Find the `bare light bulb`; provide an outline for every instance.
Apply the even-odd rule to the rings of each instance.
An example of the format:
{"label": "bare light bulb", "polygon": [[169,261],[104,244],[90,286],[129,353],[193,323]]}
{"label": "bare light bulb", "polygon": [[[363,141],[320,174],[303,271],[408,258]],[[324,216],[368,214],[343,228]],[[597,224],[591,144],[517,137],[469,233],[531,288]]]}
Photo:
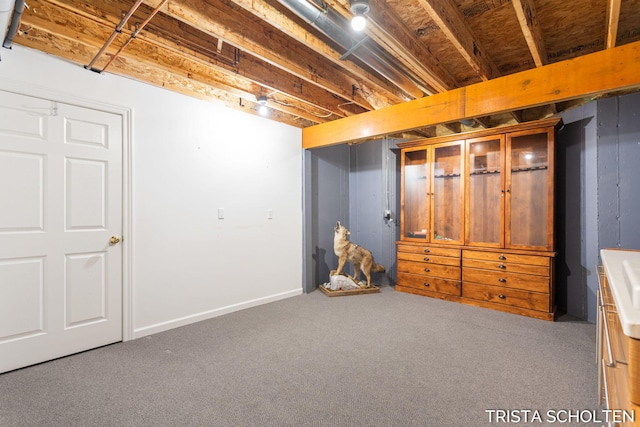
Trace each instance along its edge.
{"label": "bare light bulb", "polygon": [[365,14],[369,12],[370,8],[368,0],[350,0],[350,9],[353,15],[351,22],[352,29],[357,32],[362,31],[366,25],[366,21]]}
{"label": "bare light bulb", "polygon": [[266,115],[268,112],[267,101],[267,97],[262,95],[258,97],[257,101],[259,105],[258,107],[258,111],[260,115]]}
{"label": "bare light bulb", "polygon": [[366,26],[366,18],[362,15],[356,15],[352,18],[351,25],[353,30],[359,32],[363,30]]}

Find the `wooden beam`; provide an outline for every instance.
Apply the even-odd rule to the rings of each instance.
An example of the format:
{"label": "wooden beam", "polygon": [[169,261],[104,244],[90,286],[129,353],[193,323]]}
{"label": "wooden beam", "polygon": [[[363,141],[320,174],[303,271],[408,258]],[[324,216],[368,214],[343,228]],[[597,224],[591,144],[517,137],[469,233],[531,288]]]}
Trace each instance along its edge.
{"label": "wooden beam", "polygon": [[[208,101],[214,101],[229,108],[257,115],[257,103],[246,100],[236,95],[205,83],[199,82],[183,75],[176,74],[148,63],[131,58],[126,55],[121,55],[112,64],[110,68],[116,74],[124,76],[175,92]],[[95,46],[87,44],[83,41],[51,34],[34,27],[27,32],[20,32],[15,40],[21,45],[66,58],[83,59],[86,64],[94,56],[96,51]],[[293,117],[280,111],[271,110],[270,119],[296,127],[300,127],[312,123],[305,119]],[[140,77],[144,75],[144,81]]]}
{"label": "wooden beam", "polygon": [[640,87],[640,41],[632,43],[483,82],[390,107],[309,127],[302,130],[302,147],[308,149],[360,140],[432,125],[528,108],[585,97]]}
{"label": "wooden beam", "polygon": [[606,28],[607,32],[606,39],[606,45],[607,49],[615,47],[617,37],[619,17],[620,14],[621,0],[607,0],[607,17]]}
{"label": "wooden beam", "polygon": [[240,7],[281,31],[301,44],[307,46],[312,49],[325,60],[344,70],[358,79],[367,81],[369,86],[374,87],[377,99],[373,102],[373,106],[380,105],[387,106],[403,101],[402,93],[383,80],[350,61],[341,60],[342,52],[338,52],[321,39],[317,37],[312,33],[287,17],[267,2],[257,2],[253,0],[226,0]]}
{"label": "wooden beam", "polygon": [[462,128],[461,123],[459,122],[453,122],[451,123],[446,123],[442,125],[444,127],[453,133],[460,133]]}
{"label": "wooden beam", "polygon": [[545,65],[548,61],[545,45],[543,40],[542,33],[532,0],[512,0],[513,5],[519,22],[526,41],[532,56],[537,67]]}
{"label": "wooden beam", "polygon": [[514,119],[517,123],[521,123],[524,122],[522,111],[519,111],[515,110],[510,112],[509,113]]}
{"label": "wooden beam", "polygon": [[418,0],[418,2],[425,10],[457,50],[482,79],[487,80],[500,76],[500,73],[479,41],[473,34],[466,23],[464,18],[455,3],[451,0]]}
{"label": "wooden beam", "polygon": [[[261,87],[249,82],[235,79],[220,72],[209,63],[184,56],[180,60],[181,68],[174,67],[177,60],[161,46],[147,44],[142,36],[138,36],[122,53],[109,69],[109,73],[124,75],[140,81],[142,75],[145,82],[177,92],[203,99],[211,100],[216,98],[230,108],[253,112],[257,104],[256,94],[260,93]],[[31,8],[22,18],[23,29],[17,36],[16,41],[20,44],[62,57],[85,65],[92,56],[88,56],[91,52],[95,53],[112,30],[103,25],[90,23],[84,16],[71,14],[51,3],[35,1],[38,7]],[[321,123],[328,120],[320,114],[314,114],[289,105],[290,99],[282,95],[278,95],[283,101],[271,103],[272,116],[275,120],[296,126]],[[107,52],[97,63],[99,70],[112,54]],[[123,40],[115,39],[112,50],[116,50]],[[80,41],[71,35],[83,31],[83,36]],[[155,61],[144,61],[146,56],[152,56]],[[124,33],[121,38],[127,38]]]}
{"label": "wooden beam", "polygon": [[[129,57],[131,62],[136,59],[151,66],[144,75],[150,81],[155,84],[170,73],[176,76],[187,76],[188,80],[172,79],[175,81],[188,82],[181,92],[186,93],[197,87],[193,82],[199,82],[205,87],[214,87],[222,91],[207,90],[207,93],[213,96],[217,94],[228,93],[254,103],[258,94],[263,91],[263,87],[251,81],[239,78],[236,74],[210,59],[200,58],[183,50],[179,52],[173,47],[159,44],[164,40],[150,41],[144,31],[121,53],[121,57]],[[22,17],[22,25],[31,31],[23,31],[18,36],[17,41],[26,45],[28,39],[30,46],[83,64],[88,63],[79,53],[94,46],[96,53],[112,31],[106,24],[93,21],[83,15],[73,13],[51,2],[33,0],[32,7]],[[303,104],[283,93],[279,97],[282,102],[272,106],[274,108],[297,117],[301,117],[315,124],[327,121],[327,110],[319,110],[308,104]],[[105,63],[129,35],[124,28],[122,33],[114,40],[113,45],[96,63],[97,69],[102,69]],[[77,51],[68,47],[66,40],[75,40],[74,34],[82,33],[81,43],[87,47]],[[51,33],[49,37],[36,37],[35,29]],[[332,112],[340,117],[345,115],[336,108],[336,112]],[[221,100],[226,103],[230,97],[223,95]],[[122,74],[122,69],[115,69],[113,74]],[[153,73],[158,73],[158,69],[162,69],[157,78]],[[232,104],[238,103],[234,98]]]}
{"label": "wooden beam", "polygon": [[[133,53],[142,60],[149,56],[155,60],[157,54],[152,52],[157,48],[165,50],[174,73],[181,74],[185,71],[190,72],[187,67],[193,60],[211,68],[208,72],[213,73],[216,81],[226,81],[219,87],[225,90],[228,82],[232,81],[231,87],[242,87],[243,91],[251,93],[253,98],[263,92],[279,92],[282,103],[296,108],[297,114],[317,123],[345,116],[339,107],[345,100],[317,86],[288,73],[281,68],[272,65],[227,44],[222,44],[222,39],[216,39],[164,14],[157,14],[126,50]],[[38,28],[67,37],[72,37],[76,34],[96,33],[96,28],[108,28],[112,30],[119,21],[119,16],[126,7],[117,1],[103,2],[99,13],[82,0],[30,0],[30,8],[24,12],[22,22],[28,23],[32,16],[41,16]],[[150,13],[148,6],[143,3],[115,41],[129,35],[135,28],[136,21]],[[357,114],[368,110],[357,107]],[[217,51],[217,47],[222,47],[222,53]],[[211,79],[206,83],[213,84]],[[107,36],[101,41],[100,47]]]}
{"label": "wooden beam", "polygon": [[374,137],[452,121],[465,117],[464,110],[464,88],[456,89],[404,103],[337,120],[320,125],[308,127],[302,130],[302,148],[314,148],[370,138]]}
{"label": "wooden beam", "polygon": [[[369,23],[365,29],[366,34],[386,51],[391,53],[397,58],[429,87],[425,92],[432,94],[452,89],[461,86],[449,71],[444,67],[440,61],[406,25],[387,2],[382,0],[369,0],[370,10],[367,15]],[[351,19],[352,15],[348,0],[325,0],[326,4],[347,19]]]}
{"label": "wooden beam", "polygon": [[[293,39],[277,28],[265,26],[257,19],[247,19],[247,14],[240,7],[230,7],[222,1],[182,0],[178,2],[167,2],[167,14],[172,17],[196,28],[231,45],[239,48],[310,83],[318,86],[342,98],[353,102],[368,110],[373,108],[369,102],[350,89],[355,86],[361,81],[348,74],[335,73],[335,66],[317,55],[312,49]],[[390,100],[387,105],[395,103]]]}

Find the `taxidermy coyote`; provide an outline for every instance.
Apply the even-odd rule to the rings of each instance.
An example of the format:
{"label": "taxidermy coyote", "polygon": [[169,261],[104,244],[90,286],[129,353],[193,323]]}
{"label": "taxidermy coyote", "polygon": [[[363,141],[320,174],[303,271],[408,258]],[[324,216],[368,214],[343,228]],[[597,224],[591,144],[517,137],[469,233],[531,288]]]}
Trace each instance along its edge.
{"label": "taxidermy coyote", "polygon": [[351,262],[354,267],[354,275],[352,278],[356,283],[361,269],[367,279],[366,286],[367,288],[371,286],[371,272],[385,272],[385,268],[381,265],[375,263],[372,253],[368,250],[353,243],[347,239],[351,232],[338,221],[336,224],[334,238],[334,251],[338,259],[338,265],[337,270],[331,271],[331,275],[343,274],[342,270],[346,262]]}

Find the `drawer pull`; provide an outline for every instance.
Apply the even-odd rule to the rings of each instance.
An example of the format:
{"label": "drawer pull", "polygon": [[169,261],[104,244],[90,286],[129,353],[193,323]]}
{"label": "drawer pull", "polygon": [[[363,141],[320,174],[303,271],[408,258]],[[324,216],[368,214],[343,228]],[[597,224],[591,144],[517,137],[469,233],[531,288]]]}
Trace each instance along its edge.
{"label": "drawer pull", "polygon": [[607,319],[607,312],[605,307],[601,305],[600,309],[602,314],[603,320],[602,318],[604,329],[604,336],[607,349],[609,363],[607,363],[607,367],[616,367],[616,361],[613,356],[611,341]]}
{"label": "drawer pull", "polygon": [[499,258],[500,260],[504,260],[508,259],[503,255],[505,254],[500,254]]}
{"label": "drawer pull", "polygon": [[430,269],[429,268],[425,268],[424,271],[426,272],[430,272]]}
{"label": "drawer pull", "polygon": [[507,268],[506,265],[505,265],[502,263],[497,267],[501,269],[505,269]]}
{"label": "drawer pull", "polygon": [[430,253],[430,249],[429,248],[425,248],[424,251],[424,253]]}
{"label": "drawer pull", "polygon": [[506,279],[504,278],[499,278],[498,281],[502,283],[505,283],[506,281]]}
{"label": "drawer pull", "polygon": [[498,298],[502,299],[506,299],[506,296],[502,294],[500,294],[499,293]]}
{"label": "drawer pull", "polygon": [[424,261],[429,261],[429,257],[424,257]]}
{"label": "drawer pull", "polygon": [[425,287],[429,287],[430,285],[430,283],[425,282],[424,285]]}
{"label": "drawer pull", "polygon": [[609,399],[608,390],[607,375],[605,367],[605,362],[603,358],[602,361],[601,366],[602,372],[603,386],[601,394],[604,393],[605,405],[605,407],[609,408]]}

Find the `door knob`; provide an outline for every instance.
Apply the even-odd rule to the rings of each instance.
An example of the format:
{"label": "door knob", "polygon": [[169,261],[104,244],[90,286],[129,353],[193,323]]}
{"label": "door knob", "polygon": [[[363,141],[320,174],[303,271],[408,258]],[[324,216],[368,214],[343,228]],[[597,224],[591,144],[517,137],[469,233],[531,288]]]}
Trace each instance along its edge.
{"label": "door knob", "polygon": [[110,240],[109,241],[110,244],[114,245],[120,242],[120,238],[116,236],[111,236]]}

